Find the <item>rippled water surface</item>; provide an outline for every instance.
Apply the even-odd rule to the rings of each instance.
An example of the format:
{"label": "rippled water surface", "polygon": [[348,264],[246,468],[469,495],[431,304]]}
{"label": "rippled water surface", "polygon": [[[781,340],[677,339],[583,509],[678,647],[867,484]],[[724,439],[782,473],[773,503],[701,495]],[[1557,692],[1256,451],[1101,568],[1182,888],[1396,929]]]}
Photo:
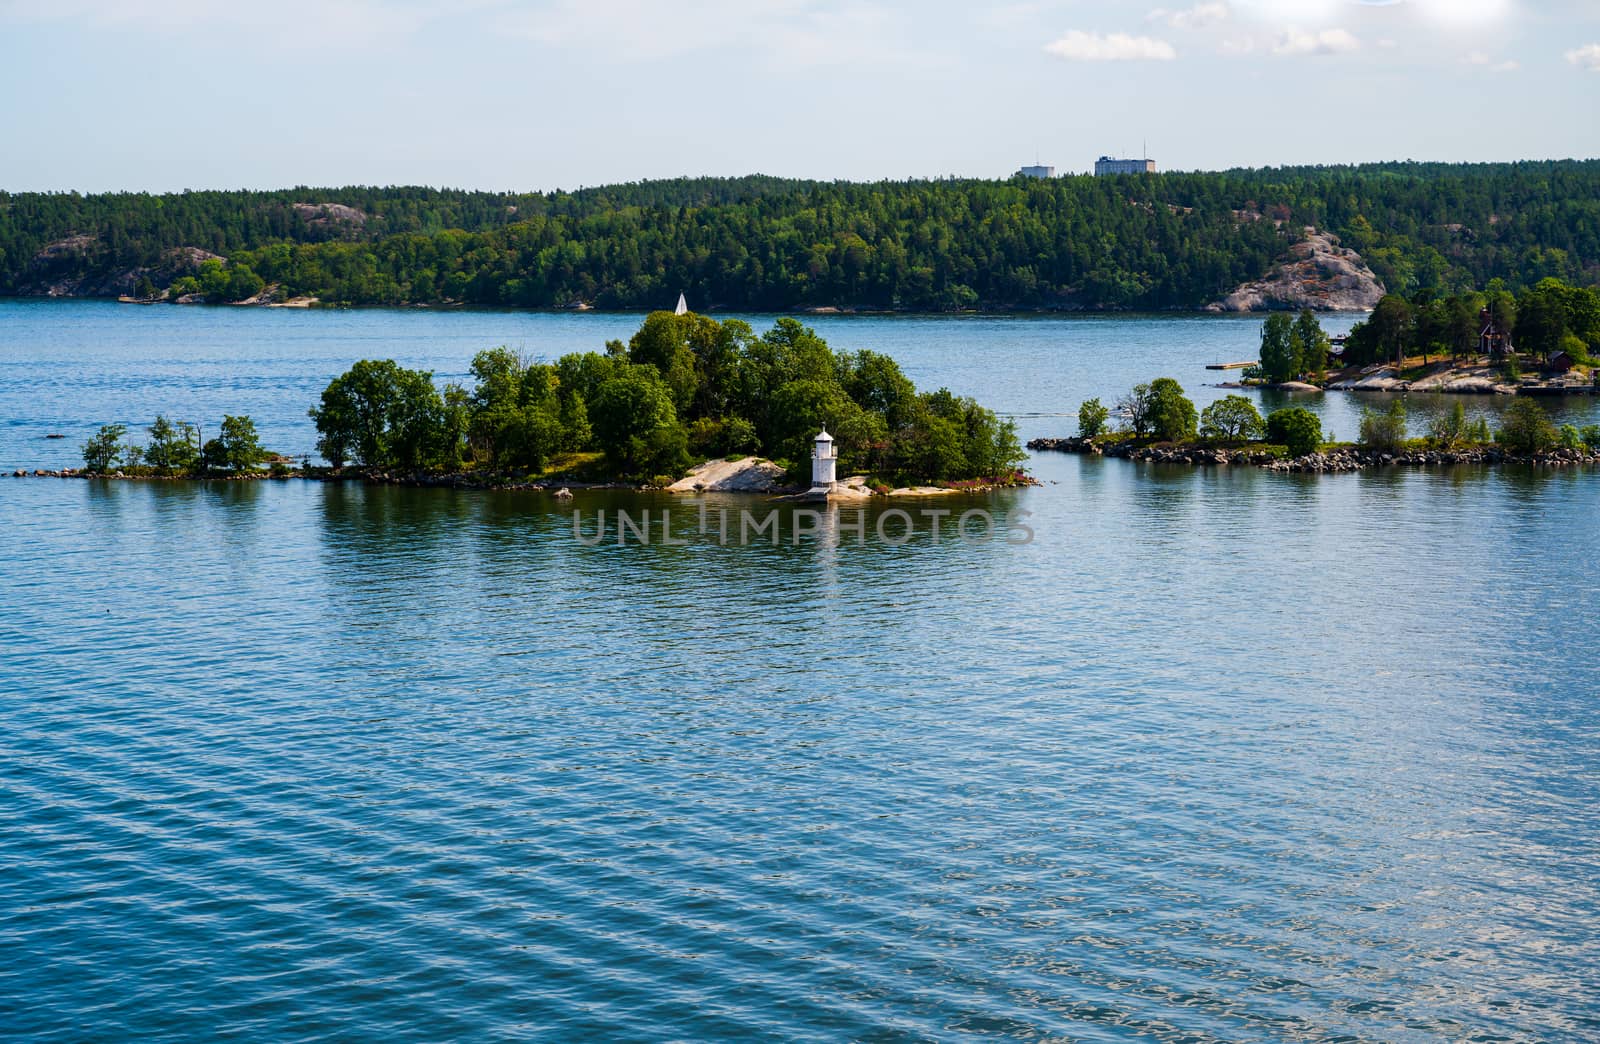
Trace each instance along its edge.
{"label": "rippled water surface", "polygon": [[[1378,472],[1322,478],[1039,457],[1040,488],[961,502],[1036,533],[1031,545],[915,537],[902,546],[836,529],[819,540],[727,546],[696,536],[693,501],[618,494],[459,493],[297,483],[134,483],[0,478],[0,1026],[9,1040],[960,1039],[974,1037],[1192,1041],[1585,1039],[1600,1036],[1600,726],[1594,570],[1600,475],[1522,471]],[[379,354],[453,374],[476,348],[504,342],[552,355],[627,334],[637,317],[269,312],[0,303],[0,467],[63,465],[97,423],[248,411],[280,450],[310,449],[305,406],[352,359]],[[1067,434],[1078,401],[1166,372],[1206,399],[1204,362],[1247,357],[1257,324],[1232,320],[830,320],[817,324],[835,345],[891,351],[923,385],[947,384],[1019,416],[1026,435]],[[572,515],[671,510],[682,546],[578,542]],[[1353,431],[1353,402],[1315,401],[1332,427]]]}

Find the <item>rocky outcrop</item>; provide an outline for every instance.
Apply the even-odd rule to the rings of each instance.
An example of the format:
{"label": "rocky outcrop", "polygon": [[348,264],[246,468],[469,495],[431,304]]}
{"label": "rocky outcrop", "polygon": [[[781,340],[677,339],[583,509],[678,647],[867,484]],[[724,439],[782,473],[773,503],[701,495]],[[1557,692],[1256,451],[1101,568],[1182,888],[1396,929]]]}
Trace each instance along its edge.
{"label": "rocky outcrop", "polygon": [[19,294],[26,296],[74,297],[121,297],[133,295],[141,279],[147,279],[160,290],[181,276],[195,274],[203,261],[214,259],[226,261],[223,257],[197,247],[183,246],[165,250],[157,264],[110,272],[100,270],[105,263],[103,242],[95,236],[76,234],[48,244],[31,258],[19,285]]}
{"label": "rocky outcrop", "polygon": [[319,231],[340,233],[360,231],[366,223],[368,217],[362,210],[338,203],[315,203],[299,202],[292,204],[293,211],[308,227]]}
{"label": "rocky outcrop", "polygon": [[1373,309],[1386,290],[1358,253],[1341,246],[1336,236],[1307,229],[1306,238],[1292,247],[1287,257],[1263,279],[1243,285],[1221,300],[1207,306],[1207,311],[1232,313],[1312,309],[1316,311],[1364,311]]}
{"label": "rocky outcrop", "polygon": [[713,492],[761,493],[774,491],[782,485],[784,470],[773,462],[755,457],[745,457],[734,460],[715,460],[706,462],[693,468],[686,477],[666,487],[667,492],[682,493]]}
{"label": "rocky outcrop", "polygon": [[1583,395],[1596,393],[1600,387],[1590,375],[1578,372],[1528,375],[1509,383],[1498,368],[1479,364],[1459,364],[1440,363],[1421,376],[1408,380],[1401,377],[1392,366],[1376,364],[1331,382],[1328,390],[1399,393],[1420,392],[1473,395]]}

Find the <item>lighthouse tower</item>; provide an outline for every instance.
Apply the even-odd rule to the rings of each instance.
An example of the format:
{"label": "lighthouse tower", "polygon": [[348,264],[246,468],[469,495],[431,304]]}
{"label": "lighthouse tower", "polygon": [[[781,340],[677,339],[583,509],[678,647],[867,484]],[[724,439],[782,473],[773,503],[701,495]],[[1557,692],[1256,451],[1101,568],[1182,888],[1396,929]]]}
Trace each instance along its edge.
{"label": "lighthouse tower", "polygon": [[833,437],[824,428],[814,439],[812,493],[827,493],[835,490],[837,479],[836,474],[837,458]]}

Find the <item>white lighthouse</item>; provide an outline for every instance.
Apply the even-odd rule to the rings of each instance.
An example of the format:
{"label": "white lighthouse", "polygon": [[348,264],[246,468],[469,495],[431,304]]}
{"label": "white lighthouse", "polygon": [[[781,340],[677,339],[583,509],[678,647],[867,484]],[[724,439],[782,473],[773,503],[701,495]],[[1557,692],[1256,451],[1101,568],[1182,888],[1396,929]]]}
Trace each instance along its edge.
{"label": "white lighthouse", "polygon": [[820,493],[825,494],[834,491],[837,481],[836,471],[837,457],[833,438],[824,428],[814,439],[812,494]]}

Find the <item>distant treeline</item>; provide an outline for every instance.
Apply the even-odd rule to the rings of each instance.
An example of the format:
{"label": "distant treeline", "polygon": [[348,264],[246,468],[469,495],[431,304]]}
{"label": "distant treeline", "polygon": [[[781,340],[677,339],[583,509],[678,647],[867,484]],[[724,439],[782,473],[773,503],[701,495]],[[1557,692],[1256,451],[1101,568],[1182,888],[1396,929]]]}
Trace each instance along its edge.
{"label": "distant treeline", "polygon": [[[657,308],[685,291],[696,307],[778,310],[829,305],[940,311],[973,308],[1194,308],[1263,275],[1308,224],[1335,233],[1363,255],[1394,294],[1453,293],[1501,279],[1514,291],[1552,276],[1580,285],[1600,284],[1600,160],[1467,165],[1405,163],[1092,178],[824,183],[761,177],[659,181],[568,192],[523,195],[409,188],[360,188],[104,195],[0,193],[0,294],[199,292],[211,299],[239,299],[267,284],[332,303]],[[229,259],[205,267],[201,250]]]}

